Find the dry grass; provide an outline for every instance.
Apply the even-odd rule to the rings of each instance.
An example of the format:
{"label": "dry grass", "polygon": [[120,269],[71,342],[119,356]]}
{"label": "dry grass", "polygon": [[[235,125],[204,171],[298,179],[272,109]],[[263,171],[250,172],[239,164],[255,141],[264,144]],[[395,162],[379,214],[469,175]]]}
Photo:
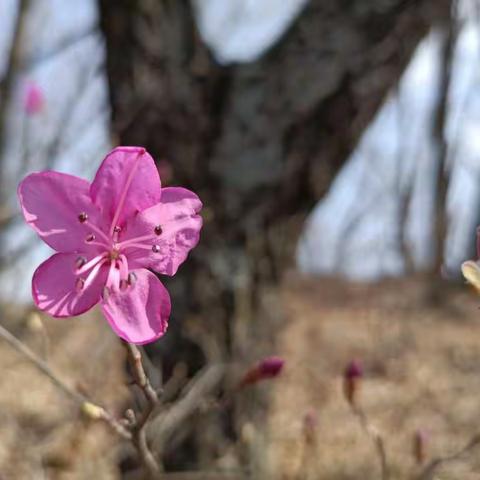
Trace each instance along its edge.
{"label": "dry grass", "polygon": [[[372,424],[380,430],[385,438],[391,479],[415,478],[420,471],[412,456],[413,434],[418,429],[428,430],[427,462],[433,457],[446,455],[462,447],[474,433],[480,432],[480,324],[479,299],[464,288],[446,292],[441,306],[425,306],[425,284],[418,279],[386,282],[380,285],[360,286],[330,280],[314,281],[293,276],[287,279],[284,300],[288,310],[288,319],[278,338],[278,353],[286,357],[288,368],[274,386],[273,403],[269,421],[268,477],[276,479],[339,479],[372,480],[380,478],[379,463],[369,438],[364,435],[342,395],[341,376],[346,363],[353,358],[362,359],[366,371],[359,399]],[[437,479],[480,479],[480,448],[461,460],[444,466],[438,473]],[[314,442],[305,442],[304,418],[309,411],[319,417]]]}
{"label": "dry grass", "polygon": [[[44,479],[61,480],[118,479],[117,439],[101,424],[85,421],[81,416],[76,405],[52,385],[50,381],[0,339],[0,360],[2,367],[0,383],[0,476],[2,480]],[[29,321],[27,316],[19,323],[18,312],[8,326],[33,349],[46,357],[49,363],[61,377],[99,402],[114,410],[123,405],[128,395],[123,374],[123,349],[104,321],[95,314],[87,315],[80,318],[60,320],[42,318],[42,323]]]}
{"label": "dry grass", "polygon": [[[442,305],[426,306],[425,283],[418,279],[385,282],[379,285],[363,286],[332,280],[310,280],[291,275],[282,291],[288,317],[277,333],[275,351],[287,359],[287,368],[280,378],[261,387],[272,391],[272,402],[267,421],[267,442],[257,433],[261,423],[247,422],[241,432],[241,439],[250,450],[246,458],[257,457],[257,466],[269,480],[380,480],[379,463],[370,439],[365,436],[343,397],[341,378],[344,367],[353,358],[362,359],[366,371],[359,399],[370,420],[385,438],[391,479],[414,479],[420,470],[412,455],[413,435],[417,429],[428,430],[427,462],[434,457],[447,455],[463,446],[474,433],[480,432],[480,313],[477,307],[480,301],[465,288],[445,292]],[[0,340],[0,358],[3,373],[0,379],[0,479],[5,480],[42,479],[64,480],[119,479],[117,439],[103,425],[82,421],[76,407],[45,378]],[[129,397],[124,378],[124,353],[116,338],[102,319],[95,315],[65,320],[43,319],[44,332],[25,321],[18,323],[18,319],[9,325],[34,351],[46,353],[50,363],[60,375],[112,410],[119,410]],[[480,447],[459,461],[442,466],[436,478],[444,480],[471,480],[480,478]],[[314,438],[306,441],[304,423],[306,414],[318,417]]]}

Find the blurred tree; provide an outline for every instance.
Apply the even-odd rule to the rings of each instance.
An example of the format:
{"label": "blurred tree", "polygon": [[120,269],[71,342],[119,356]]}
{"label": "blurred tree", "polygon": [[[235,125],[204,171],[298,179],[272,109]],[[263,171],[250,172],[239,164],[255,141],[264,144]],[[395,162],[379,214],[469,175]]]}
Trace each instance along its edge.
{"label": "blurred tree", "polygon": [[[266,332],[275,330],[281,311],[278,302],[267,303],[265,294],[291,262],[298,232],[305,214],[326,191],[338,169],[342,166],[390,88],[394,86],[419,41],[433,25],[449,16],[450,0],[312,0],[279,43],[258,61],[230,66],[217,65],[197,33],[190,1],[184,0],[116,0],[100,0],[102,25],[106,37],[108,70],[112,100],[114,129],[120,143],[144,145],[157,158],[169,161],[173,170],[173,180],[198,192],[205,205],[205,224],[200,245],[173,284],[175,317],[187,319],[198,313],[202,321],[195,323],[195,337],[210,360],[233,358],[241,361],[252,355]],[[160,347],[178,351],[179,337],[171,334]]]}

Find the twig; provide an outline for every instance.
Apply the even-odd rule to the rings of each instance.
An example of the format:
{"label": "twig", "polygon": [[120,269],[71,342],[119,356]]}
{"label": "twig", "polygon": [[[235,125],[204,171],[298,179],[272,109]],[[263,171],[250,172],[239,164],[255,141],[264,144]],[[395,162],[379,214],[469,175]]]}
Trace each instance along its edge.
{"label": "twig", "polygon": [[142,391],[147,403],[139,417],[133,419],[131,426],[132,442],[137,451],[144,466],[152,479],[157,478],[162,469],[150,450],[147,443],[146,432],[146,425],[153,411],[159,402],[157,394],[144,370],[141,354],[137,346],[124,342],[127,352],[128,360],[130,364],[135,382]]}
{"label": "twig", "polygon": [[468,453],[480,444],[480,433],[477,433],[468,441],[466,445],[456,452],[448,456],[444,457],[440,457],[432,460],[423,470],[418,477],[418,480],[430,480],[434,478],[434,473],[442,464],[459,460],[463,456]]}
{"label": "twig", "polygon": [[128,430],[106,410],[102,407],[96,404],[84,395],[75,390],[62,380],[51,368],[47,363],[4,327],[0,324],[0,336],[12,346],[16,351],[20,353],[26,358],[51,380],[53,384],[61,390],[75,402],[80,406],[81,410],[91,418],[105,421],[117,434],[126,439],[130,439],[133,437]]}
{"label": "twig", "polygon": [[152,447],[155,452],[163,452],[164,447],[178,427],[188,420],[192,414],[198,410],[207,396],[211,395],[219,386],[224,376],[225,370],[225,365],[210,365],[196,375],[185,388],[183,396],[169,408],[165,410],[152,421],[149,426],[149,432],[152,438]]}
{"label": "twig", "polygon": [[364,431],[371,439],[374,445],[379,459],[381,470],[381,480],[388,480],[389,476],[387,459],[386,451],[383,439],[379,431],[374,427],[370,423],[365,413],[362,408],[355,404],[351,404],[351,408],[352,412],[358,420],[361,426]]}

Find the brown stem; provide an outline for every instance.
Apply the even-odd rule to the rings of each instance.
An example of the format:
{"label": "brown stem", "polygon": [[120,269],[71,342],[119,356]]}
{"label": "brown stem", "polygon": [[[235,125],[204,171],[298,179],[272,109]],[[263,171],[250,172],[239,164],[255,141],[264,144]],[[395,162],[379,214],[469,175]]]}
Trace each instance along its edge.
{"label": "brown stem", "polygon": [[91,418],[105,421],[117,434],[126,439],[131,439],[132,436],[128,430],[107,411],[102,407],[96,404],[84,395],[75,390],[71,387],[58,376],[45,361],[36,354],[27,346],[4,327],[0,324],[0,336],[12,346],[15,350],[21,354],[33,364],[54,383],[53,384],[61,390],[75,402],[77,403],[85,414]]}
{"label": "brown stem", "polygon": [[477,433],[468,441],[466,445],[456,452],[448,456],[444,457],[440,457],[432,460],[423,470],[418,477],[418,480],[433,480],[435,472],[442,464],[458,460],[466,454],[468,453],[479,445],[480,445],[480,434]]}
{"label": "brown stem", "polygon": [[351,404],[351,409],[353,413],[358,419],[361,426],[364,431],[371,439],[375,447],[380,464],[381,470],[381,480],[388,480],[389,475],[386,451],[383,439],[379,431],[374,427],[370,423],[365,413],[362,408],[355,404]]}
{"label": "brown stem", "polygon": [[138,453],[142,463],[149,475],[153,479],[158,478],[161,469],[159,464],[152,453],[147,443],[146,434],[146,425],[153,411],[159,402],[157,394],[145,372],[142,361],[142,356],[137,346],[129,343],[124,342],[127,352],[128,360],[132,370],[132,374],[135,382],[141,390],[147,402],[145,407],[132,425],[131,427],[132,437],[132,442]]}

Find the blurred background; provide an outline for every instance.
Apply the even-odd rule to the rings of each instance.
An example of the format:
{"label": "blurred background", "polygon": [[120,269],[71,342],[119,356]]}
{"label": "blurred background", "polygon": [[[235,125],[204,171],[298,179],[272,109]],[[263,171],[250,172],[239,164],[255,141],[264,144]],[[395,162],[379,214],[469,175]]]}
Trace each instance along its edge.
{"label": "blurred background", "polygon": [[[464,286],[459,267],[466,259],[476,259],[476,228],[480,221],[480,3],[476,0],[213,0],[0,0],[0,295],[3,323],[77,388],[117,412],[124,410],[135,394],[127,385],[124,353],[118,341],[96,312],[69,320],[53,320],[32,310],[30,287],[32,272],[50,253],[22,221],[16,199],[16,185],[27,173],[51,168],[91,179],[105,154],[115,145],[143,145],[156,159],[163,185],[182,185],[195,191],[204,202],[202,240],[174,278],[162,279],[173,296],[173,312],[168,334],[145,351],[152,383],[169,385],[169,405],[180,401],[189,390],[189,380],[208,379],[193,412],[164,432],[158,454],[166,471],[165,478],[380,479],[411,478],[480,479],[478,412],[480,408],[480,327],[477,297]],[[85,421],[70,402],[44,378],[0,341],[0,478],[13,479],[142,478],[132,451],[101,425]],[[234,387],[248,367],[271,353],[283,357],[286,366],[279,377],[238,392]],[[344,397],[345,367],[354,360],[361,365],[355,406]],[[453,455],[466,445],[471,447],[451,461],[439,461],[436,472],[425,471],[435,459]],[[388,476],[382,469],[374,430],[384,442]],[[211,377],[209,367],[224,365],[223,374]]]}

